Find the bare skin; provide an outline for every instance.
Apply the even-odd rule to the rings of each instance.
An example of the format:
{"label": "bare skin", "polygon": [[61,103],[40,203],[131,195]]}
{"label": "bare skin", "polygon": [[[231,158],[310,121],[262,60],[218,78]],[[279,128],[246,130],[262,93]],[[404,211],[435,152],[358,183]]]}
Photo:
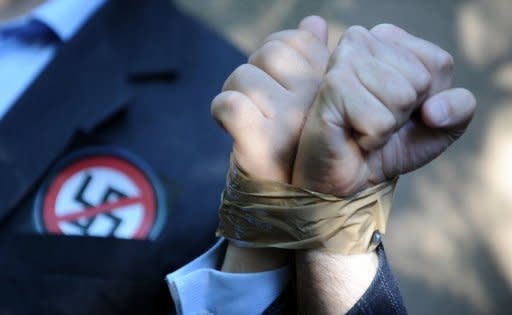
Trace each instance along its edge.
{"label": "bare skin", "polygon": [[[238,67],[226,81],[222,92],[212,102],[212,114],[234,139],[234,157],[241,167],[253,177],[287,183],[291,182],[294,160],[305,118],[317,92],[328,61],[327,30],[325,22],[317,17],[307,17],[300,23],[298,29],[279,32],[269,36],[261,48],[250,56],[247,64]],[[228,272],[254,272],[267,270],[291,264],[292,252],[276,249],[254,249],[238,247],[230,243],[227,250],[222,270]]]}
{"label": "bare skin", "polygon": [[37,6],[46,1],[47,0],[0,0],[0,23],[6,22],[15,18],[19,16],[25,15]]}
{"label": "bare skin", "polygon": [[[261,69],[280,84],[271,84],[269,78],[257,80],[249,73],[239,73],[234,77],[243,84],[226,83],[237,93],[222,94],[213,101],[213,115],[235,139],[234,156],[247,173],[255,177],[285,182],[313,190],[343,196],[348,196],[368,187],[418,168],[434,159],[461,135],[471,120],[476,105],[473,95],[465,89],[451,88],[453,59],[448,53],[431,43],[415,37],[392,25],[379,25],[369,31],[361,27],[352,27],[346,33],[331,58],[319,89],[318,71],[309,72],[314,80],[308,81],[304,76],[307,72],[293,72],[301,63],[288,57],[268,63]],[[335,314],[346,313],[366,291],[374,277],[379,262],[375,253],[347,256],[309,250],[296,253],[299,310],[305,314]],[[287,255],[265,250],[239,249],[231,243],[224,264],[224,271],[259,271],[287,262]],[[324,45],[327,33],[325,21],[318,17],[311,17],[301,23],[301,27],[310,30]],[[289,102],[282,95],[282,87],[290,87],[289,91],[301,92],[302,102]],[[274,56],[287,54],[274,45]],[[300,122],[307,113],[305,126]],[[297,148],[298,133],[301,137]],[[313,107],[307,112],[316,97]]]}
{"label": "bare skin", "polygon": [[[438,156],[464,132],[473,115],[476,104],[474,96],[466,89],[452,88],[453,58],[445,51],[433,44],[413,36],[393,25],[379,25],[370,30],[358,26],[348,29],[332,56],[318,96],[304,127],[294,168],[293,185],[339,196],[349,196],[366,188],[423,166]],[[316,250],[296,252],[299,310],[304,314],[339,314],[348,312],[368,288],[376,272],[378,261],[375,253],[350,256],[331,254]]]}

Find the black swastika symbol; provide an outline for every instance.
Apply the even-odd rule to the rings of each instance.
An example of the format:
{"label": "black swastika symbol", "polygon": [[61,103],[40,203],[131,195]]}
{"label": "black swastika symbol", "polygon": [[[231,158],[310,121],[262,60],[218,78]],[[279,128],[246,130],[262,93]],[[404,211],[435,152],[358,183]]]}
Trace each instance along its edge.
{"label": "black swastika symbol", "polygon": [[[85,199],[85,194],[93,178],[90,174],[87,173],[81,184],[79,189],[73,199],[82,205],[85,210],[91,209],[98,206],[93,204]],[[99,205],[127,198],[127,195],[120,191],[110,186],[105,191],[100,201]],[[80,229],[82,235],[90,235],[88,231],[98,216],[96,216],[89,218],[83,218],[73,221],[68,222]],[[101,214],[111,220],[112,225],[105,237],[112,237],[122,222],[120,218],[109,212],[106,212]]]}

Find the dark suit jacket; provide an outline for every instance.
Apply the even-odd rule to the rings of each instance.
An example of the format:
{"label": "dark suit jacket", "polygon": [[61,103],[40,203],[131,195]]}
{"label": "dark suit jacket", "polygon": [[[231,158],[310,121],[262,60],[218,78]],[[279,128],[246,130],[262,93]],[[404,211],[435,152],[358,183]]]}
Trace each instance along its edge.
{"label": "dark suit jacket", "polygon": [[[106,3],[69,42],[60,46],[54,59],[0,122],[0,314],[166,314],[173,308],[164,279],[165,275],[193,259],[213,244],[219,198],[224,185],[231,147],[231,142],[210,117],[210,101],[220,90],[225,79],[245,58],[241,53],[216,35],[176,10],[167,0],[111,0]],[[65,173],[65,168],[78,160],[103,154],[128,155],[144,173],[151,172],[159,210],[165,209],[147,235],[151,240],[130,240],[114,238],[80,237],[52,233],[43,209],[56,177]],[[86,201],[95,199],[84,192]]]}
{"label": "dark suit jacket", "polygon": [[[166,0],[110,0],[94,15],[71,41],[62,45],[53,60],[0,122],[0,314],[168,314],[175,311],[164,281],[164,276],[193,259],[213,244],[219,196],[223,188],[231,142],[210,117],[209,102],[220,90],[224,80],[245,58],[240,52],[211,32],[179,12]],[[94,190],[95,173],[85,174],[83,165],[105,166],[97,163],[113,157],[125,165],[114,170],[132,179],[135,186],[146,191],[143,200],[148,222],[130,235],[139,240],[92,236],[93,220],[109,220],[111,228],[104,236],[112,236],[123,222],[122,216],[110,211],[105,203],[130,197],[128,191],[114,187],[99,192]],[[81,204],[80,214],[88,213],[87,217],[58,217],[59,195],[75,175],[83,177],[71,196],[73,205]],[[289,313],[294,303],[293,290],[288,290],[267,310],[267,314]],[[90,236],[70,236],[61,224]]]}

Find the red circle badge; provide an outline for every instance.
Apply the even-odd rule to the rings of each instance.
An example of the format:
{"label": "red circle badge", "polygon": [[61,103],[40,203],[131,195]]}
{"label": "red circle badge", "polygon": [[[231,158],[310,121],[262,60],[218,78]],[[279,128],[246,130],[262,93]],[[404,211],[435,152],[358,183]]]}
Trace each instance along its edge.
{"label": "red circle badge", "polygon": [[[80,154],[73,154],[73,158],[68,158],[64,166],[57,169],[40,193],[36,207],[37,217],[40,221],[38,225],[48,232],[54,234],[123,238],[128,239],[144,239],[153,238],[158,232],[165,211],[161,211],[162,202],[158,187],[152,172],[139,160],[129,157],[125,154],[114,153],[110,150],[83,150]],[[111,151],[107,155],[105,151]]]}

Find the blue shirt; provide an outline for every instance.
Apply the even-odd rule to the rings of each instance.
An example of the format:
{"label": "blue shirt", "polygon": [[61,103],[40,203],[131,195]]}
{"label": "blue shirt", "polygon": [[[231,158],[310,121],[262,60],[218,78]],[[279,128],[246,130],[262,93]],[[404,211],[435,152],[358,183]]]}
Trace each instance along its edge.
{"label": "blue shirt", "polygon": [[[222,260],[225,251],[224,240],[220,240],[217,244],[204,254],[185,266],[167,276],[167,281],[179,314],[188,314],[205,312],[227,314],[258,314],[264,311],[278,296],[284,288],[288,280],[288,268],[283,268],[272,271],[248,274],[236,274],[224,273],[216,270]],[[4,116],[55,55],[59,43],[46,44],[36,43],[29,43],[13,38],[0,37],[0,119]],[[29,15],[0,26],[0,33],[2,28],[16,26],[22,27],[29,19],[36,19],[43,23],[56,33],[61,43],[70,40],[73,36],[94,12],[103,4],[106,0],[68,0],[62,1],[50,0],[33,10]]]}
{"label": "blue shirt", "polygon": [[166,277],[170,291],[176,305],[177,314],[211,314],[236,315],[240,314],[249,315],[261,314],[280,294],[285,288],[289,275],[288,266],[276,270],[254,273],[226,273],[216,270],[222,263],[227,241],[221,239],[208,251],[188,264],[170,274]]}

